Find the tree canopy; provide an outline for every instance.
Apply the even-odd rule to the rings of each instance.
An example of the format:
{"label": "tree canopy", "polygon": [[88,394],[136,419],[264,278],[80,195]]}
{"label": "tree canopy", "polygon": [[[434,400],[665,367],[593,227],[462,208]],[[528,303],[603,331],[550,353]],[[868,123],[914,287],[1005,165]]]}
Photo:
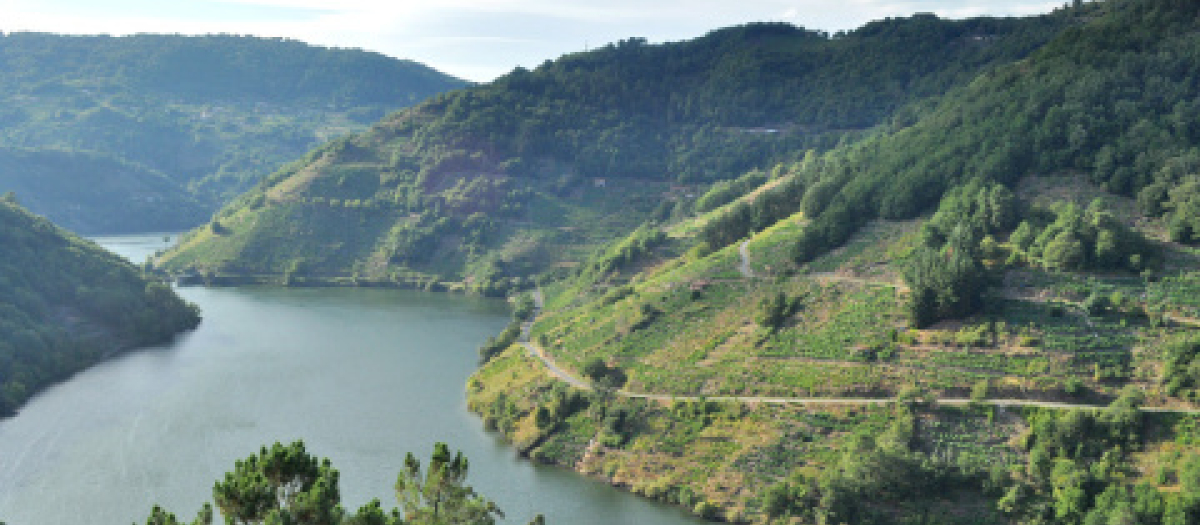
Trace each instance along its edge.
{"label": "tree canopy", "polygon": [[[378,500],[373,500],[351,513],[342,508],[338,474],[328,459],[320,459],[310,454],[301,440],[287,445],[277,443],[235,463],[234,469],[214,484],[212,496],[227,525],[491,525],[503,514],[495,503],[478,494],[467,484],[468,462],[461,452],[452,453],[446,443],[436,442],[427,469],[423,471],[420,462],[410,452],[406,457],[404,471],[400,473],[395,491],[401,508],[386,510]],[[159,506],[154,506],[146,525],[178,525],[182,523],[174,515]],[[205,503],[192,525],[212,525],[213,507]],[[532,523],[544,523],[544,518],[538,514]]]}
{"label": "tree canopy", "polygon": [[180,332],[194,328],[200,321],[199,309],[179,298],[169,286],[145,278],[139,269],[123,259],[26,211],[15,202],[17,198],[0,199],[0,245],[4,248],[0,261],[0,413],[10,412],[41,388],[98,361],[114,351],[166,342]]}

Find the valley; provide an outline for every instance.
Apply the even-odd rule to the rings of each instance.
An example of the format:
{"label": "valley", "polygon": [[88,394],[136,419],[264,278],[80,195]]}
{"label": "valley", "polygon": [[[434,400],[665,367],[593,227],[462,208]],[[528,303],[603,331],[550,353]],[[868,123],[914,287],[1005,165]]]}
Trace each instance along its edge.
{"label": "valley", "polygon": [[[256,164],[187,180],[191,204],[170,204],[117,178],[114,191],[182,213],[208,202],[211,215],[140,267],[144,278],[182,282],[181,296],[246,298],[238,319],[272,333],[262,348],[313,348],[308,369],[394,348],[413,336],[392,332],[404,299],[509,304],[507,321],[494,310],[481,325],[435,324],[457,343],[429,342],[387,365],[362,364],[312,403],[340,415],[356,403],[326,404],[367,369],[406,370],[453,351],[455,376],[441,376],[439,402],[466,394],[466,405],[427,411],[421,395],[383,385],[372,390],[401,396],[356,419],[392,421],[401,408],[422,424],[453,412],[499,438],[495,449],[581,474],[709,520],[758,524],[943,524],[1182,525],[1200,520],[1200,130],[1193,122],[1200,107],[1200,6],[1177,0],[1108,0],[1070,3],[1038,15],[951,20],[924,13],[879,20],[832,34],[775,21],[720,28],[693,39],[658,43],[635,37],[512,70],[494,81],[410,95],[406,109],[375,97],[373,80],[342,71],[350,90],[380,104],[328,103],[323,87],[287,103],[245,106],[220,131],[265,124],[319,139],[279,158],[247,146]],[[20,149],[0,161],[50,184],[55,166],[137,166],[137,177],[175,177],[147,162],[103,161],[91,150],[56,153]],[[405,512],[333,510],[342,495],[316,485],[330,523],[442,523],[419,505],[415,481],[396,491]],[[235,83],[196,87],[185,105],[210,115],[208,100],[251,89]],[[14,295],[12,312],[54,311],[33,291]],[[264,317],[281,305],[303,321],[275,327]],[[473,509],[449,522],[491,523],[485,502]],[[437,305],[413,311],[426,324],[454,316]],[[294,336],[316,327],[356,326],[354,334]],[[77,278],[59,294],[89,298],[90,286]],[[239,49],[264,42],[216,38],[199,42]],[[284,379],[272,388],[305,400],[302,386]],[[446,453],[437,462],[453,477],[466,469]],[[299,352],[265,367],[295,372]],[[254,481],[253,458],[227,480]],[[582,522],[579,514],[550,509],[551,522]],[[421,465],[405,463],[400,480],[419,478]],[[348,66],[379,57],[335,53]],[[180,344],[216,334],[203,326]],[[295,128],[291,109],[315,127]],[[302,501],[276,503],[303,515]],[[292,43],[295,57],[320,52]],[[619,520],[593,508],[587,518]]]}

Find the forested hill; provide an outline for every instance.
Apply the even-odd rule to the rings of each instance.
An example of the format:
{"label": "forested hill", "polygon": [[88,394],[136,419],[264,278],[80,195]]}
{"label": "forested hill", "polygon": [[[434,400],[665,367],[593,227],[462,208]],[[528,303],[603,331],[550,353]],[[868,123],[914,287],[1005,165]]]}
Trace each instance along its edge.
{"label": "forested hill", "polygon": [[[1200,457],[1196,409],[1200,394],[1200,132],[1196,124],[1200,86],[1200,3],[1180,0],[1112,0],[1064,8],[1080,20],[1024,59],[989,70],[867,138],[719,186],[699,198],[693,214],[644,225],[577,266],[539,283],[544,305],[520,346],[521,321],[481,349],[487,364],[467,383],[471,407],[531,457],[573,468],[710,517],[752,523],[1175,524],[1200,523]],[[594,393],[582,393],[551,375],[541,357],[591,383]],[[1057,400],[1054,409],[1019,408],[1000,400]],[[1172,415],[1138,411],[1141,404],[1177,410]]]}
{"label": "forested hill", "polygon": [[88,91],[137,91],[166,98],[201,104],[219,100],[246,100],[283,105],[318,104],[344,107],[413,104],[436,93],[465,85],[424,65],[361,50],[316,47],[294,40],[225,35],[196,36],[139,34],[125,37],[63,35],[19,32],[0,37],[0,65],[6,73],[0,84],[5,91],[35,96],[73,87],[76,94]]}
{"label": "forested hill", "polygon": [[[19,162],[6,162],[0,174],[0,191],[16,190],[31,209],[77,231],[98,232],[163,230],[192,227],[230,198],[309,149],[332,138],[363,129],[386,114],[467,83],[415,63],[359,50],[320,48],[289,40],[231,36],[140,35],[123,37],[12,33],[0,36],[0,147],[21,153],[6,154],[6,161],[31,160],[28,169]],[[66,199],[73,187],[98,187],[92,196]],[[110,158],[90,174],[91,156]],[[165,216],[155,211],[155,205],[178,213]]]}
{"label": "forested hill", "polygon": [[0,245],[4,248],[0,261],[0,414],[10,413],[36,391],[120,350],[166,342],[180,332],[194,328],[201,321],[197,309],[182,300],[166,285],[146,281],[139,270],[127,261],[65,231],[17,206],[10,195],[0,200]]}
{"label": "forested hill", "polygon": [[197,232],[164,262],[173,269],[192,268],[215,275],[420,282],[461,280],[485,292],[496,292],[555,263],[581,260],[596,244],[627,232],[654,212],[660,216],[689,212],[689,204],[671,205],[715,181],[734,178],[748,170],[803,157],[808,149],[824,149],[890,120],[907,121],[915,114],[914,102],[966,83],[981,71],[1022,58],[1080,18],[1067,12],[1021,19],[942,20],[928,15],[874,22],[854,31],[833,36],[782,24],[756,24],[719,30],[692,41],[655,45],[633,38],[589,52],[568,55],[530,71],[518,69],[490,84],[447,94],[386,119],[368,132],[325,147],[277,173],[222,212],[207,230]]}

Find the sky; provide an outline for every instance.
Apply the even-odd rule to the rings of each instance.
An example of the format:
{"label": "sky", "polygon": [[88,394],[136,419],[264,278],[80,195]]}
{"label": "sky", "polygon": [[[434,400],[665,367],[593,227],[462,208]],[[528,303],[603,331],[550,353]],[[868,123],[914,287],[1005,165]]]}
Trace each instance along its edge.
{"label": "sky", "polygon": [[359,48],[420,62],[446,73],[477,82],[486,82],[519,66],[531,68],[567,53],[581,51],[630,37],[641,37],[655,43],[695,38],[717,28],[759,21],[782,21],[829,32],[856,28],[871,20],[929,12],[951,19],[983,15],[1010,16],[1044,13],[1062,5],[1064,1],[1026,0],[102,0],[0,0],[0,32],[33,31],[73,34],[102,34],[121,35],[139,33],[210,34],[217,33],[291,38],[321,46]]}

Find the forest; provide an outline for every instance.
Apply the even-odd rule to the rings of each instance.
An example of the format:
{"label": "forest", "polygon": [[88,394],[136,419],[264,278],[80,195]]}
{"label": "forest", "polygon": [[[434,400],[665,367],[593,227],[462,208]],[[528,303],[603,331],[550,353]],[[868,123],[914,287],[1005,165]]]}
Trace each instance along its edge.
{"label": "forest", "polygon": [[167,342],[179,333],[195,328],[201,320],[198,308],[182,300],[167,284],[145,278],[140,268],[20,207],[10,192],[0,202],[0,246],[5,247],[0,266],[0,413],[10,414],[37,391],[119,351]]}
{"label": "forest", "polygon": [[[388,113],[416,103],[436,93],[467,85],[422,65],[359,50],[317,48],[297,41],[221,35],[190,37],[174,35],[74,36],[34,33],[0,34],[0,68],[6,73],[0,81],[0,191],[16,191],[29,208],[74,231],[88,233],[183,230],[203,223],[220,204],[253,185],[262,175],[327,140],[365,128]],[[77,192],[80,180],[89,180],[90,192]]]}
{"label": "forest", "polygon": [[[279,282],[284,274],[307,277],[308,282],[371,282],[423,287],[460,287],[499,295],[568,257],[575,260],[654,215],[677,216],[692,213],[691,204],[676,205],[677,198],[756,169],[764,169],[870,135],[877,126],[913,121],[926,100],[972,80],[979,72],[1023,58],[1080,18],[1068,12],[1018,19],[985,18],[955,21],[925,15],[874,22],[854,31],[833,35],[777,23],[761,23],[717,30],[691,41],[653,45],[634,38],[588,52],[568,55],[528,71],[519,68],[491,83],[440,95],[412,109],[393,114],[364,133],[330,143],[274,173],[215,215],[223,234],[198,230],[162,263],[171,271],[204,272],[234,282]],[[363,226],[333,251],[318,248],[351,224]],[[258,249],[285,234],[292,245],[272,250]]]}

